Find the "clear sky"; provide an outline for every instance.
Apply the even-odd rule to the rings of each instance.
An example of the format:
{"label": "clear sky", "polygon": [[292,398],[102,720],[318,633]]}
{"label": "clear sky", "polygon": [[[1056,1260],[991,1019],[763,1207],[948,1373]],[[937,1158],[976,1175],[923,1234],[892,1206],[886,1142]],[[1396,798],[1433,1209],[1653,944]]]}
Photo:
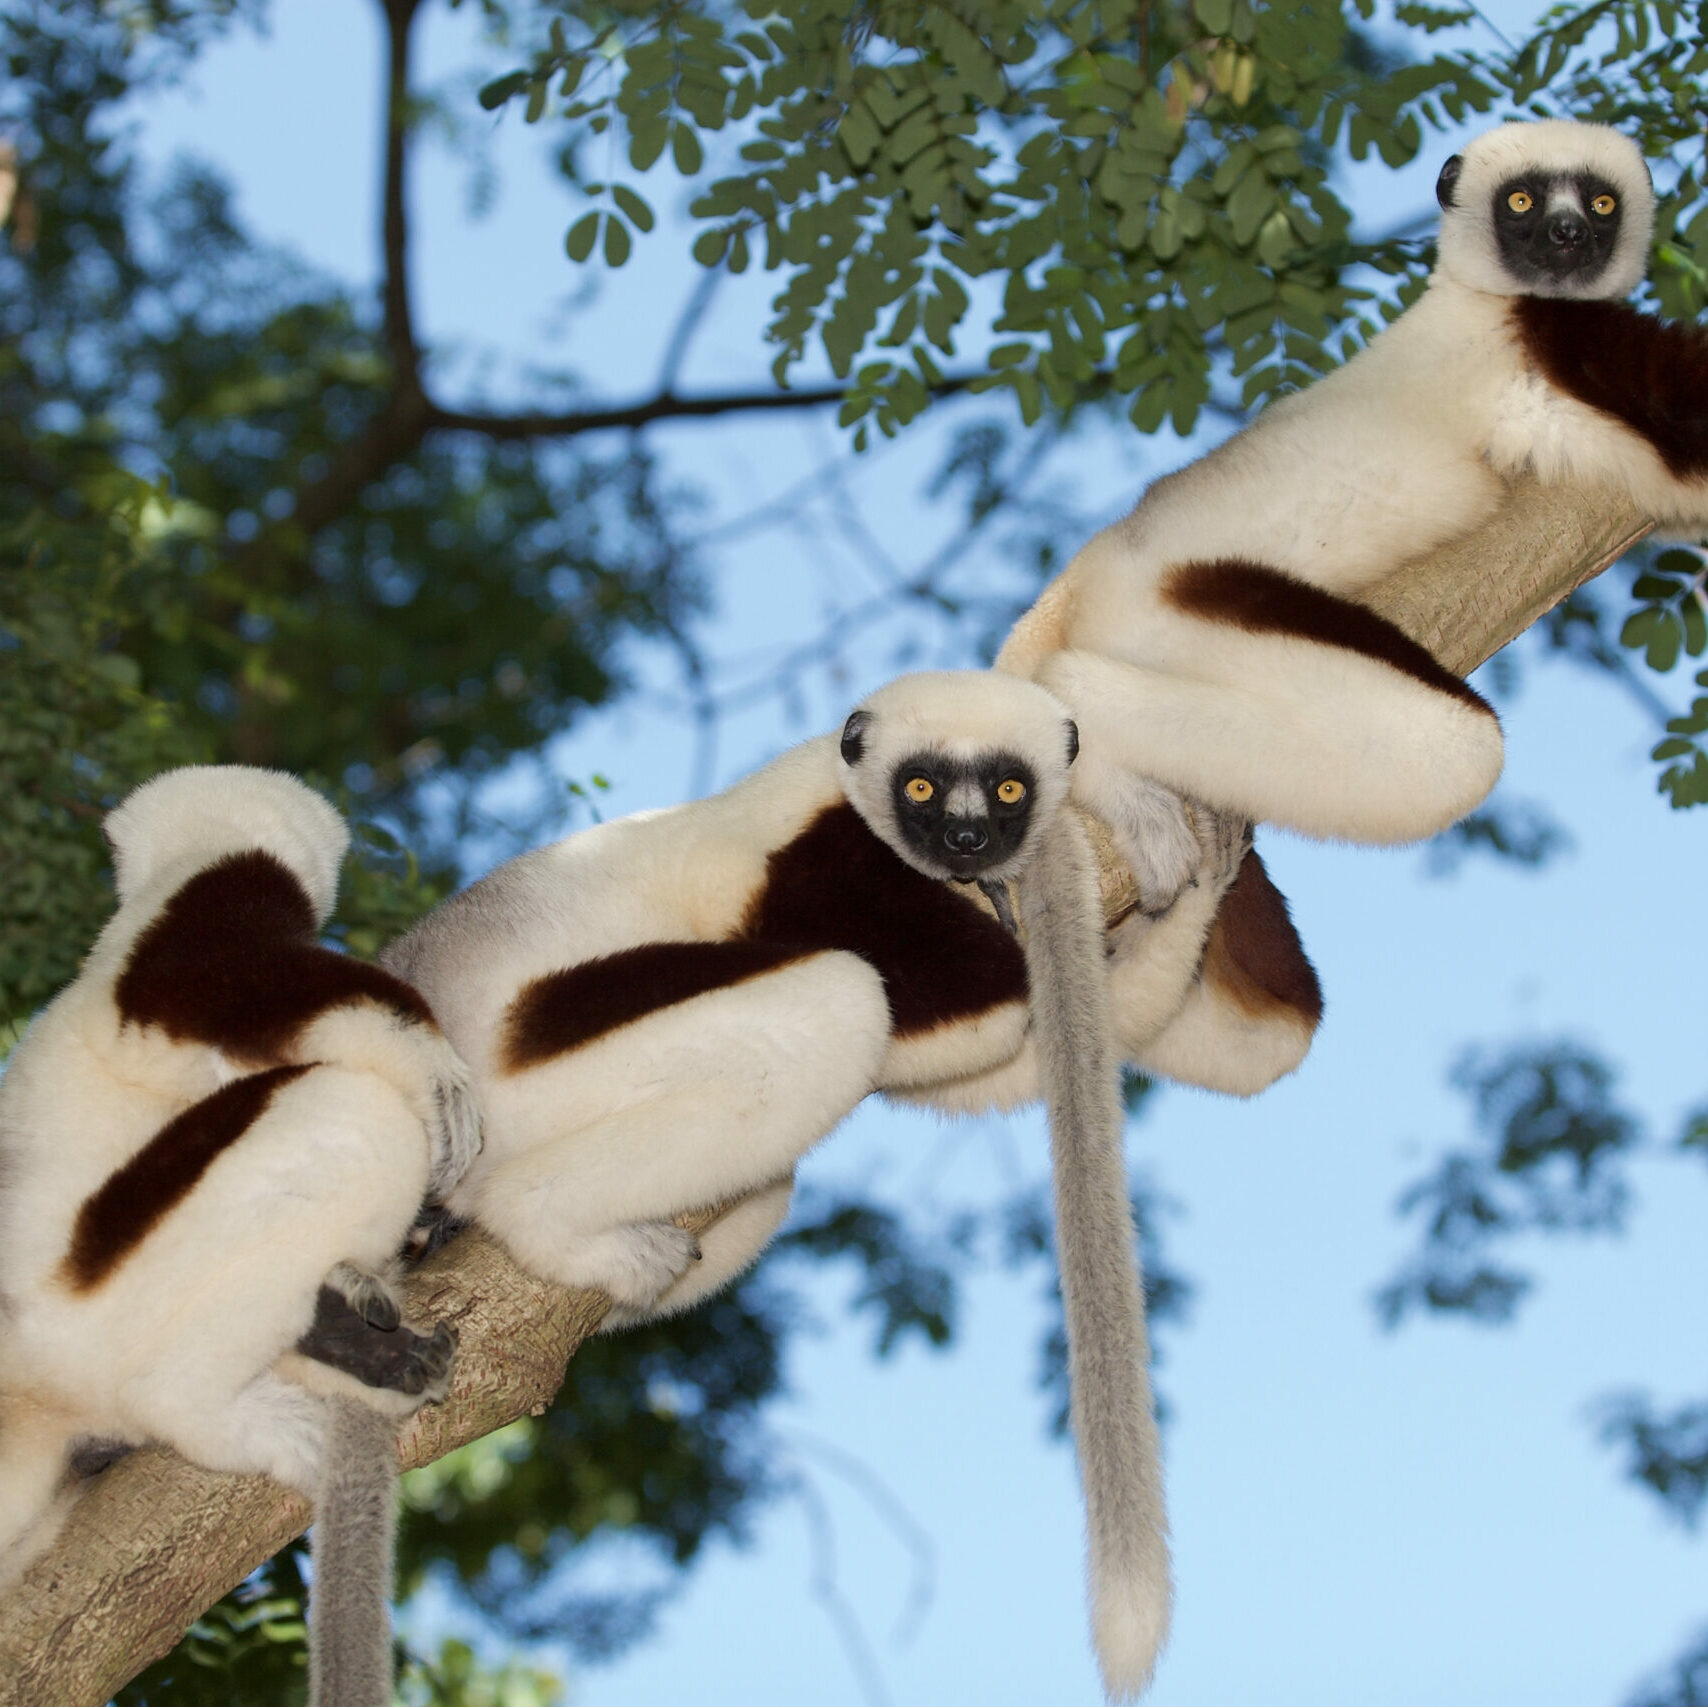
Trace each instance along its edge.
{"label": "clear sky", "polygon": [[[1673,814],[1653,792],[1650,724],[1624,694],[1564,665],[1533,663],[1506,719],[1509,790],[1546,801],[1574,843],[1542,876],[1474,862],[1451,881],[1426,879],[1423,857],[1261,840],[1328,991],[1328,1020],[1304,1070],[1249,1105],[1171,1088],[1133,1132],[1131,1154],[1182,1207],[1166,1228],[1170,1257],[1198,1287],[1190,1327],[1168,1333],[1161,1379],[1174,1413],[1166,1441],[1179,1582],[1176,1634],[1150,1699],[1159,1707],[1613,1707],[1708,1618],[1703,1549],[1618,1476],[1588,1413],[1598,1393],[1640,1386],[1676,1402],[1702,1389],[1708,1173],[1674,1163],[1640,1163],[1630,1239],[1536,1249],[1542,1284],[1515,1331],[1423,1322],[1384,1336],[1369,1299],[1413,1244],[1392,1206],[1441,1145],[1469,1136],[1446,1070],[1467,1042],[1574,1035],[1624,1068],[1624,1092],[1663,1137],[1707,1091],[1700,1047],[1702,925],[1679,876],[1701,869],[1708,813]],[[1080,1590],[1078,1500],[1069,1452],[1046,1439],[1044,1406],[1032,1387],[1040,1314],[1032,1278],[976,1281],[955,1352],[874,1363],[838,1313],[836,1277],[819,1283],[823,1333],[799,1337],[773,1423],[807,1490],[762,1515],[750,1550],[714,1547],[649,1643],[612,1666],[574,1672],[581,1707],[812,1701],[827,1706],[1096,1703]],[[539,166],[540,138],[475,114],[455,153],[424,151],[416,177],[418,321],[427,339],[456,341],[462,384],[483,348],[575,369],[612,401],[650,388],[664,326],[693,286],[694,272],[644,247],[616,290],[588,303],[560,247],[567,207]],[[368,0],[288,0],[262,40],[240,34],[208,56],[190,84],[136,112],[150,159],[193,148],[233,177],[249,225],[353,282],[375,278],[377,10]],[[988,1198],[1045,1169],[1042,1124],[1030,1118],[958,1128],[869,1106],[810,1162],[810,1176],[919,1202]],[[835,538],[773,529],[719,553],[714,648],[729,654],[804,637],[863,590]],[[686,475],[712,496],[707,527],[781,492],[833,450],[834,427],[793,417],[658,434]],[[554,754],[568,775],[609,774],[618,812],[680,799],[692,767],[690,735],[657,695],[582,723]],[[928,431],[856,472],[849,488],[864,524],[905,564],[952,525],[920,492],[938,445]],[[829,725],[892,665],[875,645],[813,691],[793,725],[764,708],[732,721],[715,766],[720,784],[799,736]],[[682,380],[690,388],[752,376],[762,276],[725,291]],[[1180,447],[1135,445],[1122,454],[1081,441],[1054,466],[1091,509],[1116,514]],[[1374,225],[1425,207],[1440,145],[1396,186],[1381,172],[1359,179],[1360,204]],[[462,64],[474,23],[471,7],[426,17],[427,76]],[[853,1660],[815,1583],[830,1536],[836,1594],[865,1637],[868,1670]],[[468,220],[469,160],[483,137],[499,167],[499,200],[485,220]],[[920,1605],[917,1548],[886,1518],[870,1484],[882,1485],[929,1545],[931,1593]],[[667,687],[666,661],[640,655],[642,678]]]}

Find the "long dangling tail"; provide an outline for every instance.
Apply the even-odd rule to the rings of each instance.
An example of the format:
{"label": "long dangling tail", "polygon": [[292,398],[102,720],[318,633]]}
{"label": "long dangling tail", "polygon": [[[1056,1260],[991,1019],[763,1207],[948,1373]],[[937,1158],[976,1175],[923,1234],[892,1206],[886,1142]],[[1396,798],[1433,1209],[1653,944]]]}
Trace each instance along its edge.
{"label": "long dangling tail", "polygon": [[1168,1630],[1171,1592],[1166,1516],[1148,1366],[1149,1351],[1121,1139],[1123,1123],[1111,1036],[1101,909],[1094,858],[1077,813],[1066,806],[1052,822],[1019,883],[1033,1018],[1051,1129],[1058,1264],[1068,1333],[1071,1415],[1086,1509],[1092,1626],[1105,1688],[1113,1699],[1131,1698],[1146,1687]]}
{"label": "long dangling tail", "polygon": [[397,1490],[396,1448],[398,1419],[351,1399],[331,1398],[326,1455],[315,1516],[310,1624],[310,1707],[389,1707],[393,1697],[393,1662],[390,1613]]}

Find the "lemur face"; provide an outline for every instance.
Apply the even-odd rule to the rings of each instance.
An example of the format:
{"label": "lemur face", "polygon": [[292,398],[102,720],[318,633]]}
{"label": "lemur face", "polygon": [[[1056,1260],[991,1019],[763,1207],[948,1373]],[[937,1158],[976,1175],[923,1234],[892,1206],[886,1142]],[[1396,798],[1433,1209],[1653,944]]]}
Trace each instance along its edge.
{"label": "lemur face", "polygon": [[1491,218],[1502,261],[1515,280],[1528,288],[1572,282],[1586,288],[1595,286],[1616,253],[1623,211],[1622,198],[1616,186],[1605,177],[1590,173],[1533,172],[1507,178],[1494,191],[1491,200]]}
{"label": "lemur face", "polygon": [[904,758],[890,773],[893,819],[917,865],[958,881],[973,881],[1011,863],[1022,851],[1031,817],[1035,787],[1034,771],[1011,753],[991,752],[969,760],[928,749]]}
{"label": "lemur face", "polygon": [[1646,268],[1655,208],[1647,166],[1634,142],[1608,127],[1542,121],[1507,124],[1476,138],[1443,166],[1436,188],[1442,210],[1438,269],[1461,284],[1496,295],[1588,300],[1623,297],[1640,282]]}
{"label": "lemur face", "polygon": [[873,694],[847,718],[840,741],[841,781],[845,796],[869,829],[909,866],[935,879],[1002,881],[1017,875],[1031,854],[1027,837],[1063,806],[1068,795],[1068,771],[1077,750],[1077,732],[1060,704],[1035,684],[994,671],[926,672],[899,678]]}

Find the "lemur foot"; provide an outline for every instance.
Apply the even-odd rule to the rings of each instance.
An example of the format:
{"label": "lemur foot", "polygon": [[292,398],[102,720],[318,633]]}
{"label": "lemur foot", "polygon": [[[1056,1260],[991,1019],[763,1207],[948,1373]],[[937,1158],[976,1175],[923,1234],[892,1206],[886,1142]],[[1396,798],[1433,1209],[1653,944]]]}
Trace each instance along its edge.
{"label": "lemur foot", "polygon": [[574,1253],[574,1273],[561,1276],[571,1284],[596,1288],[608,1295],[616,1312],[628,1319],[635,1319],[702,1255],[696,1235],[668,1221],[629,1223],[579,1243]]}
{"label": "lemur foot", "polygon": [[67,1469],[72,1478],[80,1480],[95,1476],[137,1449],[134,1443],[105,1437],[82,1437],[71,1442],[67,1460]]}
{"label": "lemur foot", "polygon": [[448,1390],[450,1369],[456,1345],[456,1335],[447,1322],[438,1322],[430,1335],[421,1335],[399,1325],[396,1317],[389,1329],[372,1323],[338,1286],[323,1284],[318,1293],[314,1321],[295,1344],[297,1352],[373,1388],[437,1400]]}
{"label": "lemur foot", "polygon": [[1106,779],[1093,796],[1082,796],[1085,805],[1106,823],[1137,882],[1140,910],[1151,917],[1166,912],[1198,872],[1203,854],[1188,800],[1160,783],[1130,773]]}
{"label": "lemur foot", "polygon": [[405,1239],[402,1255],[409,1264],[419,1263],[453,1241],[473,1223],[468,1218],[457,1215],[439,1202],[424,1203]]}
{"label": "lemur foot", "polygon": [[1253,824],[1236,810],[1214,808],[1195,799],[1188,802],[1193,824],[1202,851],[1200,878],[1207,878],[1213,885],[1231,882],[1253,844]]}
{"label": "lemur foot", "polygon": [[349,1263],[338,1263],[328,1274],[324,1286],[339,1292],[364,1323],[386,1333],[396,1329],[402,1318],[401,1303],[391,1283],[384,1277],[359,1269]]}
{"label": "lemur foot", "polygon": [[430,1166],[427,1194],[431,1199],[441,1200],[449,1194],[482,1150],[483,1138],[481,1114],[469,1069],[447,1044],[442,1045],[442,1057],[432,1078],[433,1115],[429,1124]]}

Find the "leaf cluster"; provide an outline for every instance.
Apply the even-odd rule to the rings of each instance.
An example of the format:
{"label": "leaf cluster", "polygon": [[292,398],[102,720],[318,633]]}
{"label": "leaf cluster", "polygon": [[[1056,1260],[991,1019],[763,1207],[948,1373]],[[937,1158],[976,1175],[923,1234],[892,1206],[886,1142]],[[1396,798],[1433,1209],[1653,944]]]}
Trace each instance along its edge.
{"label": "leaf cluster", "polygon": [[1461,1315],[1482,1323],[1507,1322],[1531,1287],[1530,1277],[1494,1256],[1511,1241],[1530,1232],[1608,1233],[1621,1229],[1630,1193],[1619,1163],[1642,1135],[1639,1122],[1614,1099],[1614,1073],[1596,1056],[1575,1043],[1521,1044],[1499,1053],[1472,1049],[1454,1066],[1453,1083],[1470,1099],[1479,1141],[1472,1147],[1447,1150],[1435,1169],[1401,1195],[1399,1211],[1423,1222],[1422,1248],[1376,1296],[1377,1311],[1386,1326],[1393,1327],[1414,1310]]}
{"label": "leaf cluster", "polygon": [[[577,138],[622,135],[631,172],[645,174],[669,144],[679,173],[710,178],[693,201],[696,259],[742,272],[762,244],[762,265],[783,275],[768,329],[780,383],[815,347],[849,387],[841,418],[862,445],[872,424],[889,434],[921,411],[962,343],[984,364],[975,388],[1012,390],[1025,420],[1112,391],[1143,430],[1189,430],[1208,398],[1212,365],[1225,359],[1248,405],[1332,366],[1331,336],[1365,293],[1340,282],[1355,259],[1402,271],[1416,258],[1404,242],[1356,245],[1330,177],[1336,150],[1402,163],[1421,143],[1420,115],[1436,124],[1494,104],[1497,81],[1463,55],[1394,66],[1358,38],[1369,10],[1326,4],[1258,7],[1249,0],[970,0],[927,5],[800,0],[778,7],[752,0],[738,7],[565,8],[530,64],[488,85],[485,103],[523,102],[529,122],[555,117]],[[612,204],[572,224],[569,251],[579,261],[623,218],[645,231],[651,210],[601,181],[585,188]],[[684,137],[730,130],[735,160],[701,169],[708,150]]]}

